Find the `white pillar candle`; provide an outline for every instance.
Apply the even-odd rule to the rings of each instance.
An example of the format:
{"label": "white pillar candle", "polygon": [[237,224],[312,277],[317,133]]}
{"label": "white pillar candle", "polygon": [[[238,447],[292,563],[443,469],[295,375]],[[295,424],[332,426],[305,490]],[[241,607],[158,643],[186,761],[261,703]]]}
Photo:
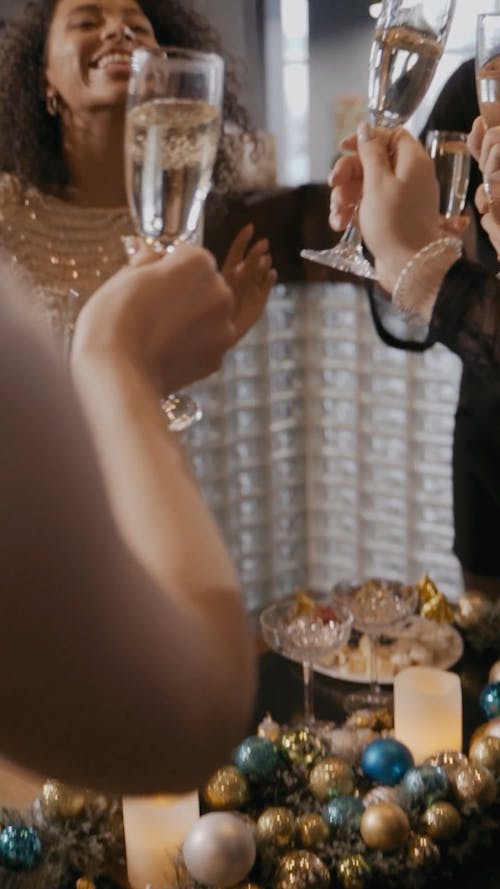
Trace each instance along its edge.
{"label": "white pillar candle", "polygon": [[397,674],[394,683],[394,726],[396,739],[406,745],[411,751],[417,764],[421,763],[428,757],[442,750],[462,750],[462,699],[460,679],[457,674],[429,667],[410,667]]}
{"label": "white pillar candle", "polygon": [[123,799],[123,811],[128,879],[132,889],[165,889],[170,886],[176,886],[175,871],[175,861],[188,831],[199,817],[199,803],[197,791],[189,794],[175,796],[133,797]]}

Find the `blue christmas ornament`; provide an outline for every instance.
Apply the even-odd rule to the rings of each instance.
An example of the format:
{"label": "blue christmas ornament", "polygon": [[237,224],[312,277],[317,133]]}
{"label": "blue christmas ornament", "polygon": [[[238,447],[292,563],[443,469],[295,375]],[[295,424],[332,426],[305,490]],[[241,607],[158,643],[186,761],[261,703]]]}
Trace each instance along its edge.
{"label": "blue christmas ornament", "polygon": [[482,691],[480,697],[480,705],[487,718],[490,719],[500,716],[500,682],[493,682],[486,685]]}
{"label": "blue christmas ornament", "polygon": [[343,795],[330,800],[323,810],[323,816],[328,825],[335,831],[342,833],[358,830],[364,809],[361,799],[348,795]]}
{"label": "blue christmas ornament", "polygon": [[252,781],[258,782],[265,779],[272,774],[277,764],[278,754],[275,745],[268,739],[264,737],[254,736],[249,736],[235,751],[233,757],[234,762],[241,773],[245,775]]}
{"label": "blue christmas ornament", "polygon": [[9,825],[0,832],[0,859],[4,865],[13,869],[28,870],[34,868],[38,863],[41,857],[42,851],[41,841],[36,830],[32,828],[15,825]]}
{"label": "blue christmas ornament", "polygon": [[413,756],[407,747],[401,743],[391,738],[380,738],[370,743],[363,751],[361,764],[363,773],[368,777],[382,784],[392,786],[398,784],[407,772],[414,764]]}
{"label": "blue christmas ornament", "polygon": [[404,776],[401,787],[404,799],[411,805],[423,805],[426,809],[435,802],[446,799],[450,789],[450,783],[447,774],[441,766],[424,765],[409,769]]}

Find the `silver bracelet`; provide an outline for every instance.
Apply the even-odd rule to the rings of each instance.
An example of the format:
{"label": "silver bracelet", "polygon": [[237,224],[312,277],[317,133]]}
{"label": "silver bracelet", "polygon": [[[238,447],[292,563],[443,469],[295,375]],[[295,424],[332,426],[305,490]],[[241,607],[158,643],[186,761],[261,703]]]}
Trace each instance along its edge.
{"label": "silver bracelet", "polygon": [[[396,282],[392,295],[393,302],[397,309],[409,317],[418,316],[418,306],[407,299],[409,289],[415,289],[416,283],[421,292],[430,297],[433,292],[437,295],[441,281],[439,275],[441,264],[438,260],[449,250],[453,250],[458,258],[462,255],[463,245],[460,238],[453,236],[445,236],[429,243],[413,256],[403,268]],[[436,271],[439,276],[436,281]]]}

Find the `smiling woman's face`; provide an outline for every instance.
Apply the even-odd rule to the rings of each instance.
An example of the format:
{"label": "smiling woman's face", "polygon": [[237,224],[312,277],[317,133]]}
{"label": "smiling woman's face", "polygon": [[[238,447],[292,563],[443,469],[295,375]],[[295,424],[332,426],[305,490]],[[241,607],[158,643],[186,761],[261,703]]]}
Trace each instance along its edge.
{"label": "smiling woman's face", "polygon": [[122,105],[125,99],[129,74],[131,52],[137,46],[156,46],[157,42],[151,25],[136,0],[59,0],[54,12],[48,36],[46,71],[47,94],[57,94],[72,112]]}

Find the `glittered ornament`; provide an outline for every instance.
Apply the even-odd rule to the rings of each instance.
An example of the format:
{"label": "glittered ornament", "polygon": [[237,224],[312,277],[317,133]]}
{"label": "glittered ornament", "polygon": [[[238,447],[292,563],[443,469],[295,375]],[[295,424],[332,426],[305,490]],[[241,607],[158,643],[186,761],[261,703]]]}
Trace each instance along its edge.
{"label": "glittered ornament", "polygon": [[419,594],[419,605],[421,615],[426,618],[441,623],[454,623],[454,613],[445,595],[441,592],[433,581],[425,574],[418,584]]}
{"label": "glittered ornament", "polygon": [[248,875],[254,863],[256,855],[256,846],[253,829],[243,819],[232,813],[214,812],[202,816],[189,830],[183,845],[183,855],[186,868],[194,879],[200,883],[224,888],[231,887],[240,882]]}
{"label": "glittered ornament", "polygon": [[455,807],[446,801],[441,801],[433,804],[425,811],[422,817],[422,821],[427,834],[434,842],[446,844],[454,840],[460,832],[462,824],[461,816]]}
{"label": "glittered ornament", "polygon": [[274,743],[279,743],[281,732],[281,728],[279,724],[273,720],[269,713],[268,713],[260,723],[257,730],[258,736],[266,738]]}
{"label": "glittered ornament", "polygon": [[460,597],[457,603],[455,617],[457,624],[464,629],[468,629],[476,625],[487,618],[492,608],[492,604],[486,595],[478,591],[471,591]]}
{"label": "glittered ornament", "polygon": [[82,813],[86,804],[87,796],[85,790],[77,790],[73,788],[54,780],[48,780],[44,784],[37,801],[38,807],[41,815],[46,819],[61,818],[59,819],[72,818],[78,818]]}
{"label": "glittered ornament", "polygon": [[339,758],[333,757],[328,757],[315,762],[311,770],[309,778],[309,786],[312,793],[318,801],[324,802],[336,796],[343,796],[350,795],[354,788],[354,774],[350,766]]}
{"label": "glittered ornament", "polygon": [[469,752],[469,758],[472,764],[482,766],[490,771],[496,779],[500,779],[500,738],[494,737],[485,737],[472,742]]}
{"label": "glittered ornament", "polygon": [[440,852],[439,848],[436,844],[429,836],[421,835],[411,835],[408,844],[408,863],[413,867],[428,867],[433,868],[438,865],[440,858]]}
{"label": "glittered ornament", "polygon": [[308,813],[298,817],[296,823],[297,836],[299,845],[306,849],[312,849],[322,845],[328,840],[329,834],[329,827],[321,815],[314,813]]}
{"label": "glittered ornament", "polygon": [[414,764],[413,757],[409,749],[403,744],[394,739],[386,738],[376,740],[367,746],[363,752],[361,764],[362,770],[365,775],[375,781],[391,786],[400,782],[405,774]]}
{"label": "glittered ornament", "polygon": [[472,736],[471,741],[471,745],[477,740],[484,737],[496,737],[500,738],[500,717],[496,717],[477,727]]}
{"label": "glittered ornament", "polygon": [[404,776],[402,783],[402,790],[410,805],[422,805],[426,807],[439,800],[445,799],[450,791],[450,781],[444,769],[439,766],[423,765],[408,770]]}
{"label": "glittered ornament", "polygon": [[269,807],[258,817],[256,833],[258,845],[271,845],[280,851],[288,848],[292,845],[296,827],[296,820],[294,814],[289,808],[283,807]]}
{"label": "glittered ornament", "polygon": [[480,695],[480,705],[486,717],[490,719],[500,716],[500,682],[487,683]]}
{"label": "glittered ornament", "polygon": [[491,666],[489,673],[488,680],[490,683],[495,682],[500,682],[500,659]]}
{"label": "glittered ornament", "polygon": [[354,729],[342,728],[340,729],[330,729],[322,732],[321,737],[330,755],[338,757],[352,766],[360,759],[363,745],[357,733]]}
{"label": "glittered ornament", "polygon": [[456,771],[451,777],[454,794],[458,801],[461,805],[470,804],[475,804],[482,808],[486,808],[494,802],[496,795],[496,783],[492,774],[485,768],[481,766],[469,765],[456,770]]}
{"label": "glittered ornament", "polygon": [[29,870],[35,867],[40,860],[42,853],[42,844],[39,835],[34,828],[15,825],[9,825],[0,832],[0,861],[9,868],[21,870]]}
{"label": "glittered ornament", "polygon": [[364,889],[367,881],[371,875],[371,869],[363,856],[359,854],[353,854],[342,859],[337,866],[337,873],[339,881],[343,889]]}
{"label": "glittered ornament", "polygon": [[324,808],[323,813],[324,819],[334,832],[345,834],[358,830],[361,818],[364,811],[364,807],[362,802],[359,798],[352,796],[341,796],[331,800]]}
{"label": "glittered ornament", "polygon": [[392,787],[383,785],[379,785],[374,787],[364,795],[363,800],[363,804],[365,808],[372,805],[382,802],[389,803],[398,804],[398,793],[395,787]]}
{"label": "glittered ornament", "polygon": [[228,765],[220,768],[211,777],[202,792],[203,798],[211,810],[232,810],[240,808],[249,800],[249,789],[247,779],[235,766]]}
{"label": "glittered ornament", "polygon": [[298,850],[283,855],[278,862],[274,883],[275,889],[328,889],[330,882],[330,874],[328,869],[318,856],[308,850]]}
{"label": "glittered ornament", "polygon": [[438,752],[425,760],[424,765],[429,765],[442,768],[449,777],[456,769],[468,764],[468,760],[465,754],[459,751],[451,750],[447,750]]}
{"label": "glittered ornament", "polygon": [[394,724],[392,714],[387,708],[367,709],[355,710],[348,718],[345,724],[347,728],[360,729],[369,729],[375,731],[380,731],[386,729],[392,729]]}
{"label": "glittered ornament", "polygon": [[256,736],[250,736],[241,743],[236,749],[234,753],[234,763],[241,773],[254,782],[262,781],[269,777],[274,771],[276,767],[278,758],[277,748],[269,739]]}
{"label": "glittered ornament", "polygon": [[308,728],[304,727],[299,729],[289,730],[283,733],[281,737],[280,744],[281,749],[285,756],[291,764],[304,768],[310,767],[324,752],[324,747],[320,738]]}
{"label": "glittered ornament", "polygon": [[410,830],[409,821],[404,811],[398,806],[388,803],[378,803],[366,809],[361,819],[360,830],[363,840],[368,847],[382,851],[394,851],[406,843]]}

